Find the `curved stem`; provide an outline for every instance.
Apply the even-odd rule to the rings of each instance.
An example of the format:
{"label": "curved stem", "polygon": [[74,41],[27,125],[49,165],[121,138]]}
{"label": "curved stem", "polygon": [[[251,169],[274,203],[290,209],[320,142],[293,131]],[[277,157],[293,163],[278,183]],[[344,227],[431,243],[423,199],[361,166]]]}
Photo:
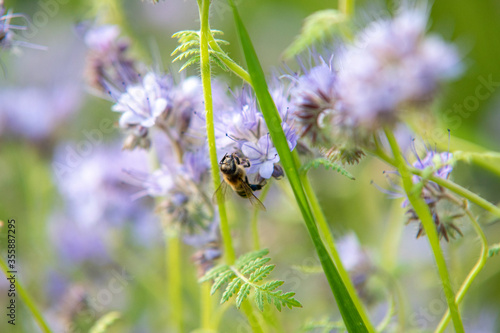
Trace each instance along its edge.
{"label": "curved stem", "polygon": [[439,241],[433,219],[426,203],[421,197],[419,192],[413,190],[413,184],[408,166],[400,152],[397,142],[391,130],[387,129],[385,132],[395,159],[397,168],[403,180],[403,186],[407,196],[413,208],[420,219],[426,233],[434,255],[445,294],[453,322],[456,333],[464,332],[463,324],[461,318],[450,282],[449,275],[444,257],[439,245]]}
{"label": "curved stem", "polygon": [[[23,301],[29,310],[32,314],[35,320],[43,333],[50,333],[52,332],[47,323],[43,317],[41,313],[33,301],[28,293],[19,282],[17,275],[15,278],[15,283],[16,289],[20,297]],[[6,277],[9,277],[9,270],[7,265],[2,257],[0,257],[0,266]]]}
{"label": "curved stem", "polygon": [[[260,210],[258,207],[254,207],[254,209],[251,221],[251,225],[253,244],[253,249],[255,250],[259,250],[260,248],[260,243],[258,229],[258,216],[260,212]],[[260,196],[260,201],[264,201],[270,188],[271,184],[269,181],[268,183],[263,189]]]}
{"label": "curved stem", "polygon": [[[410,166],[406,166],[407,170],[412,173],[419,176],[426,176],[427,179],[432,181],[445,188],[446,188],[471,202],[500,217],[500,208],[491,203],[473,192],[447,179],[445,179],[432,175],[424,175],[424,171]],[[383,151],[381,147],[376,147],[378,148],[370,152],[375,155],[387,163],[395,167],[397,166],[397,161],[389,156]]]}
{"label": "curved stem", "polygon": [[[481,227],[468,208],[465,208],[465,212],[471,221],[474,228],[476,232],[479,236],[481,243],[481,253],[479,258],[476,264],[470,272],[457,293],[456,300],[457,305],[462,301],[465,294],[468,290],[475,278],[484,266],[488,258],[488,245],[486,237]],[[450,319],[450,314],[449,309],[443,317],[435,331],[436,333],[443,332],[447,325]]]}
{"label": "curved stem", "polygon": [[[249,84],[252,85],[250,76],[247,71],[240,66],[235,62],[233,61],[229,61],[228,59],[224,58],[217,58],[221,61],[234,73]],[[209,44],[212,49],[218,52],[225,53],[220,47],[215,40],[211,32],[210,31],[209,40]]]}
{"label": "curved stem", "polygon": [[[216,149],[213,110],[211,82],[211,71],[208,46],[209,40],[211,33],[209,27],[209,12],[210,0],[197,0],[200,7],[200,18],[201,24],[200,35],[200,44],[201,60],[200,67],[206,113],[206,126],[213,183],[214,188],[218,187],[220,182],[219,171]],[[234,263],[235,257],[225,205],[222,193],[218,192],[217,201],[219,210],[220,222],[220,226],[224,247],[224,252],[226,263],[230,265]]]}

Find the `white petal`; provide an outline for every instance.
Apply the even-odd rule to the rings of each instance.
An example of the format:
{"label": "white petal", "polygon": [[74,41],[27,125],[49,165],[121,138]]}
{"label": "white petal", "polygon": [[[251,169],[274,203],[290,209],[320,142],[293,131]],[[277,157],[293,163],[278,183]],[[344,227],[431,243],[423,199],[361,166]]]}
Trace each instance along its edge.
{"label": "white petal", "polygon": [[268,161],[265,161],[261,166],[259,170],[260,175],[264,178],[267,179],[271,178],[274,169],[274,165],[272,162]]}
{"label": "white petal", "polygon": [[255,144],[251,142],[245,142],[242,146],[242,151],[245,156],[251,160],[256,160],[260,159],[263,154]]}
{"label": "white petal", "polygon": [[142,122],[144,118],[134,113],[129,111],[130,112],[125,112],[121,117],[119,121],[120,128],[121,127],[127,127],[127,125],[133,125],[141,123],[141,120]]}

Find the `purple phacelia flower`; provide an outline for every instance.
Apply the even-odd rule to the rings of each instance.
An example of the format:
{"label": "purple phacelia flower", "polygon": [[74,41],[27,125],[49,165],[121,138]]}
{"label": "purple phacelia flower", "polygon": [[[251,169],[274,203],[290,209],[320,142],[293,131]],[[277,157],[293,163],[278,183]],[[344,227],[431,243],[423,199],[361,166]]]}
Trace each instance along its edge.
{"label": "purple phacelia flower", "polygon": [[[216,124],[216,132],[218,152],[221,156],[226,153],[231,153],[236,152],[250,161],[250,167],[246,170],[250,174],[257,173],[257,178],[262,179],[268,179],[271,177],[279,178],[283,175],[283,171],[279,164],[279,156],[270,137],[269,132],[262,113],[258,110],[256,101],[254,97],[247,88],[243,88],[239,93],[235,94],[236,103],[225,110],[219,111],[216,115],[217,119]],[[291,151],[296,147],[298,137],[295,131],[293,121],[288,115],[288,95],[284,95],[284,89],[279,86],[272,90],[272,96],[276,103],[279,113],[282,118],[281,124]]]}
{"label": "purple phacelia flower", "polygon": [[[456,208],[459,200],[451,196],[443,187],[432,181],[424,180],[419,176],[415,175],[412,178],[412,183],[417,184],[424,181],[421,191],[421,196],[428,206],[437,229],[439,237],[449,241],[449,236],[454,238],[456,233],[462,235],[461,231],[454,223],[455,219],[464,215],[461,213],[444,214],[450,209],[444,210],[441,203],[446,201]],[[421,160],[413,145],[412,149],[416,159],[412,166],[418,169],[423,170],[431,168],[434,176],[445,179],[449,179],[448,178],[453,169],[452,162],[453,155],[448,152],[438,153],[432,150],[428,149],[425,157]],[[419,228],[417,234],[417,239],[425,234],[424,228],[418,216],[407,198],[403,189],[392,181],[389,176],[391,174],[400,175],[394,172],[388,172],[388,179],[393,189],[389,190],[382,189],[378,186],[376,187],[393,198],[405,198],[401,206],[407,209],[406,215],[409,215],[408,222],[419,222]]]}
{"label": "purple phacelia flower", "polygon": [[120,95],[117,102],[112,108],[113,111],[123,113],[119,122],[121,128],[133,128],[137,126],[149,128],[155,125],[156,119],[167,109],[167,92],[164,78],[159,76],[154,73],[150,72],[144,78],[141,84],[131,86],[127,87],[126,92]]}
{"label": "purple phacelia flower", "polygon": [[348,46],[341,58],[338,85],[341,110],[346,113],[353,126],[359,125],[371,130],[396,123],[402,108],[429,102],[434,96],[441,81],[450,77],[458,72],[459,57],[455,48],[435,35],[426,36],[426,27],[428,15],[424,9],[403,9],[392,19],[374,21],[357,36],[354,45]]}
{"label": "purple phacelia flower", "polygon": [[0,0],[0,50],[8,50],[16,46],[21,46],[35,49],[46,50],[46,48],[42,46],[34,44],[28,42],[15,39],[16,35],[15,31],[20,31],[27,30],[27,27],[23,25],[11,24],[11,20],[15,18],[23,18],[26,22],[30,22],[24,14],[14,13],[10,10],[6,11],[3,0]]}
{"label": "purple phacelia flower", "polygon": [[119,38],[120,30],[118,26],[108,25],[87,28],[83,24],[79,26],[80,30],[84,30],[83,37],[85,43],[89,49],[87,55],[86,78],[89,85],[95,91],[101,94],[106,94],[111,93],[116,94],[122,91],[128,86],[138,83],[141,79],[135,68],[135,61],[127,57],[126,53],[129,47],[129,41]]}
{"label": "purple phacelia flower", "polygon": [[300,135],[309,137],[314,145],[317,142],[323,143],[328,140],[329,134],[329,119],[335,111],[335,105],[338,98],[336,86],[337,84],[337,75],[331,63],[327,65],[321,57],[320,64],[308,70],[303,66],[304,74],[294,79],[295,85],[291,91],[293,110],[293,114],[300,128]]}
{"label": "purple phacelia flower", "polygon": [[247,171],[250,174],[258,172],[261,177],[265,179],[269,179],[273,174],[274,168],[274,164],[279,162],[280,160],[279,156],[276,149],[272,144],[269,135],[267,135],[260,138],[257,143],[250,142],[246,142],[243,144],[241,149],[244,155],[248,158],[250,162],[250,166]]}

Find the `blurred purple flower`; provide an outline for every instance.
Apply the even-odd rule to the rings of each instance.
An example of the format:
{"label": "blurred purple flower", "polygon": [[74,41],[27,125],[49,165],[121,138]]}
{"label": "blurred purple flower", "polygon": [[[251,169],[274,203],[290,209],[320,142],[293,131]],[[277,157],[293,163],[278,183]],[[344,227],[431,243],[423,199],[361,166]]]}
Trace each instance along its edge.
{"label": "blurred purple flower", "polygon": [[392,19],[374,21],[360,33],[352,46],[348,46],[340,61],[341,68],[339,72],[338,85],[341,109],[351,117],[354,124],[358,124],[370,129],[375,129],[382,125],[394,123],[398,118],[398,112],[407,105],[426,103],[432,99],[435,94],[440,82],[455,75],[459,69],[459,57],[454,47],[444,42],[440,37],[433,35],[425,36],[428,14],[424,8],[404,8]]}
{"label": "blurred purple flower", "polygon": [[167,108],[167,88],[165,78],[159,76],[151,72],[144,77],[142,84],[135,85],[127,87],[126,92],[120,95],[117,102],[112,108],[113,111],[123,113],[119,121],[121,128],[132,128],[136,126],[141,126],[146,128],[150,128],[155,124],[156,120]]}
{"label": "blurred purple flower", "polygon": [[336,87],[337,83],[337,74],[333,68],[332,63],[328,64],[319,56],[320,64],[308,70],[302,65],[304,74],[297,78],[292,77],[296,83],[289,94],[292,96],[293,114],[300,127],[301,136],[307,136],[311,138],[313,145],[317,141],[324,142],[328,136],[325,132],[325,127],[328,127],[328,119],[331,114],[335,112],[335,106],[338,96]]}
{"label": "blurred purple flower", "polygon": [[14,13],[10,10],[7,11],[4,6],[4,1],[0,0],[0,51],[4,50],[8,50],[16,46],[21,46],[36,49],[45,50],[46,48],[42,46],[19,40],[15,39],[16,36],[15,31],[27,30],[27,27],[23,25],[11,24],[11,20],[15,18],[23,18],[25,22],[30,22],[24,14]]}
{"label": "blurred purple flower", "polygon": [[18,88],[6,88],[0,91],[0,118],[3,118],[5,130],[14,134],[25,137],[32,140],[37,140],[44,139],[50,136],[56,128],[66,121],[70,116],[78,111],[80,107],[82,97],[79,85],[62,83],[50,89],[44,89],[36,87]]}

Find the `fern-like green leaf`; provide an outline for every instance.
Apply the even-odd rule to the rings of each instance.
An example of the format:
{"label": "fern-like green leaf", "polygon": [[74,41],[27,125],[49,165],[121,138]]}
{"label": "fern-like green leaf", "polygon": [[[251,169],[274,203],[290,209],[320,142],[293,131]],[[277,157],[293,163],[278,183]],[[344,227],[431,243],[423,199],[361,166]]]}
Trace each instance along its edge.
{"label": "fern-like green leaf", "polygon": [[301,169],[299,170],[303,173],[307,173],[308,170],[312,168],[316,169],[320,167],[321,165],[325,167],[326,170],[331,169],[347,177],[352,180],[355,180],[355,177],[346,170],[343,167],[336,163],[324,158],[316,158],[302,165]]}
{"label": "fern-like green leaf", "polygon": [[221,300],[221,304],[229,300],[230,297],[237,293],[240,289],[242,281],[241,278],[237,277],[238,278],[233,279],[228,285],[225,291],[222,296]]}
{"label": "fern-like green leaf", "polygon": [[240,308],[241,304],[248,296],[252,287],[253,286],[249,283],[246,283],[242,285],[237,295],[236,300],[236,304],[237,308]]}
{"label": "fern-like green leaf", "polygon": [[268,276],[275,267],[275,265],[268,265],[261,267],[256,270],[252,273],[250,275],[249,280],[252,282],[258,282],[262,280]]}
{"label": "fern-like green leaf", "polygon": [[181,52],[185,52],[187,49],[196,47],[199,48],[200,44],[199,40],[190,40],[192,41],[188,41],[178,46],[171,54],[171,56],[173,56],[178,53]]}
{"label": "fern-like green leaf", "polygon": [[303,306],[293,297],[296,293],[277,290],[284,282],[282,281],[270,281],[262,283],[265,278],[270,274],[276,265],[267,265],[271,258],[263,258],[264,255],[268,254],[268,250],[261,250],[259,251],[251,252],[239,257],[234,266],[220,265],[208,271],[205,276],[198,280],[201,282],[209,280],[214,280],[211,290],[212,295],[225,284],[227,285],[222,295],[221,303],[227,302],[233,295],[236,295],[236,306],[239,308],[244,300],[247,299],[253,290],[253,297],[259,309],[263,312],[265,300],[270,304],[274,304],[279,311],[285,306],[289,308]]}
{"label": "fern-like green leaf", "polygon": [[226,65],[216,56],[211,52],[209,54],[211,62],[212,61],[219,67],[224,71],[228,71],[228,69]]}
{"label": "fern-like green leaf", "polygon": [[195,56],[190,59],[185,63],[183,65],[179,70],[179,72],[181,72],[185,69],[191,65],[195,64],[200,62],[200,55],[196,55],[198,56]]}
{"label": "fern-like green leaf", "polygon": [[215,279],[217,276],[223,272],[230,270],[229,266],[222,264],[224,265],[219,265],[214,267],[206,272],[204,276],[199,279],[198,282],[201,283],[211,280]]}
{"label": "fern-like green leaf", "polygon": [[90,329],[88,333],[105,333],[109,327],[110,326],[117,320],[122,316],[119,312],[114,311],[106,314],[99,318]]}
{"label": "fern-like green leaf", "polygon": [[218,275],[214,280],[214,284],[212,285],[211,292],[212,295],[225,283],[229,281],[231,278],[235,276],[234,272],[230,270],[226,270]]}
{"label": "fern-like green leaf", "polygon": [[493,257],[491,256],[498,255],[500,252],[500,243],[496,244],[494,244],[489,247],[488,256],[489,257]]}
{"label": "fern-like green leaf", "polygon": [[320,10],[312,14],[305,19],[302,29],[300,33],[295,40],[284,52],[284,57],[288,59],[292,58],[312,45],[330,35],[337,30],[346,22],[346,18],[344,14],[334,9]]}
{"label": "fern-like green leaf", "polygon": [[180,54],[175,58],[174,58],[172,62],[174,62],[187,58],[189,58],[194,55],[199,55],[200,53],[200,49],[198,48],[192,48],[185,51]]}

